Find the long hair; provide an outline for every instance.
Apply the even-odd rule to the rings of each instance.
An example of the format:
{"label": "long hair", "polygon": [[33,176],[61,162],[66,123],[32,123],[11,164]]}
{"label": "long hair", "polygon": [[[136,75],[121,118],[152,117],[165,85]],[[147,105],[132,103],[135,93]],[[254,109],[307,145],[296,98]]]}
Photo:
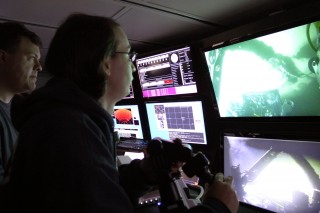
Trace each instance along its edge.
{"label": "long hair", "polygon": [[17,49],[19,45],[22,38],[24,37],[30,40],[30,41],[41,48],[42,44],[40,37],[33,32],[26,28],[23,24],[16,22],[3,22],[5,23],[0,23],[0,49],[4,50],[10,53],[14,53]]}
{"label": "long hair", "polygon": [[45,67],[48,72],[57,77],[70,80],[76,84],[79,88],[95,99],[99,99],[103,95],[107,77],[105,73],[101,72],[99,66],[105,56],[112,56],[115,50],[117,44],[114,32],[114,29],[120,25],[110,18],[81,14],[73,14],[67,18],[63,24],[57,29],[56,33],[51,42],[45,61]]}

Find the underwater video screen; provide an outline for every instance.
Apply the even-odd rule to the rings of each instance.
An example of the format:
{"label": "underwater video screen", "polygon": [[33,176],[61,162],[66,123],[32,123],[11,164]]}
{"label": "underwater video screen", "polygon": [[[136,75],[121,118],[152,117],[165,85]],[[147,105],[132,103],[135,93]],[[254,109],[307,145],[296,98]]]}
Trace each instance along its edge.
{"label": "underwater video screen", "polygon": [[216,99],[221,117],[265,117],[288,116],[320,116],[320,66],[319,62],[320,54],[320,20],[303,25],[241,42],[206,51],[205,56],[207,64],[210,74]]}
{"label": "underwater video screen", "polygon": [[258,138],[239,137],[233,136],[224,136],[224,172],[225,176],[233,175],[233,186],[237,193],[239,201],[257,207],[280,213],[320,213],[320,142]]}

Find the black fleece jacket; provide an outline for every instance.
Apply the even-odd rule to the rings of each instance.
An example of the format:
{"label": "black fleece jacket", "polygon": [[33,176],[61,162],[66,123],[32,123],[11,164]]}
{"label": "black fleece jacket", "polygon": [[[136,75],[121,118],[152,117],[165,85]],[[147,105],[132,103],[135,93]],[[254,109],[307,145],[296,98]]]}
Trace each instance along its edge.
{"label": "black fleece jacket", "polygon": [[[97,101],[92,99],[70,81],[53,78],[43,87],[32,93],[13,113],[13,121],[20,134],[18,140],[18,145],[14,156],[8,192],[8,203],[12,212],[62,212],[87,212],[122,213],[135,212],[131,200],[145,192],[149,188],[138,166],[139,162],[135,161],[118,169],[116,163],[116,153],[113,135],[113,121],[111,115],[104,110]],[[228,212],[225,206],[218,202],[214,201],[208,205],[221,209],[216,212]],[[200,207],[200,211],[195,209],[195,212],[212,212],[213,208]]]}

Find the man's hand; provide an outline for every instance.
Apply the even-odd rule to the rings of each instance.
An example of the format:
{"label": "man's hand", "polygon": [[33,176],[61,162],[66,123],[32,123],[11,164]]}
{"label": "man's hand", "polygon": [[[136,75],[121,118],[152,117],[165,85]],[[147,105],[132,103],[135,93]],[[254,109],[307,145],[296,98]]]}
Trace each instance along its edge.
{"label": "man's hand", "polygon": [[229,210],[233,213],[235,213],[238,211],[239,203],[236,193],[232,187],[233,179],[231,176],[224,178],[224,175],[221,173],[217,173],[214,178],[214,180],[210,186],[209,185],[203,198],[203,199],[210,198],[214,198],[219,200],[226,205]]}

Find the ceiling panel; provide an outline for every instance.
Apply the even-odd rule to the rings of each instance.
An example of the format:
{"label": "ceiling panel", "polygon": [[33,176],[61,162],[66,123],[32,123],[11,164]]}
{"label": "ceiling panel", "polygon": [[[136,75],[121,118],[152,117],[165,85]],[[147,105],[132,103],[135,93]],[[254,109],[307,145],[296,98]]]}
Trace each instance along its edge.
{"label": "ceiling panel", "polygon": [[99,15],[113,18],[122,25],[127,34],[133,48],[140,52],[150,51],[170,46],[176,44],[191,42],[208,37],[239,26],[251,22],[267,17],[271,13],[277,11],[300,6],[317,0],[207,0],[0,0],[0,21],[14,20],[22,22],[29,28],[39,34],[44,43],[42,51],[44,57],[50,42],[54,34],[56,29],[65,18],[70,14],[76,12],[81,12],[94,15]]}
{"label": "ceiling panel", "polygon": [[0,17],[3,18],[15,20],[50,27],[55,27],[59,26],[60,22],[65,19],[65,17],[72,13],[77,12],[82,12],[95,15],[100,15],[110,17],[114,15],[124,7],[118,4],[114,4],[110,1],[94,0],[0,0]]}
{"label": "ceiling panel", "polygon": [[163,44],[167,43],[171,44],[177,42],[185,40],[193,36],[208,34],[211,31],[217,30],[216,27],[205,24],[188,19],[181,19],[181,17],[172,15],[170,16],[150,10],[146,10],[137,8],[129,10],[126,14],[118,18],[117,20],[126,30],[129,38],[133,40],[140,41],[147,41],[150,43],[159,44]]}
{"label": "ceiling panel", "polygon": [[[250,8],[254,6],[261,5],[265,2],[271,1],[269,0],[261,0],[257,1],[247,0],[239,0],[235,1],[229,0],[210,0],[212,1],[204,0],[197,0],[195,5],[195,0],[174,0],[176,1],[168,0],[152,0],[148,1],[139,1],[142,2],[146,2],[148,5],[160,8],[166,10],[193,17],[208,21],[215,22],[219,22],[223,23],[224,18],[229,17],[235,10],[239,12],[243,12]],[[131,1],[134,2],[140,2],[138,1]]]}
{"label": "ceiling panel", "polygon": [[190,0],[120,0],[118,1],[128,5],[149,9],[154,9],[160,11],[164,11],[167,13],[178,14],[182,17],[188,17],[197,20],[223,26],[233,26],[246,17],[251,17],[264,14],[264,16],[277,11],[287,9],[293,7],[294,5],[303,3],[310,0],[295,0],[294,2],[291,0],[258,0],[260,1],[252,0],[196,0],[198,1]]}

